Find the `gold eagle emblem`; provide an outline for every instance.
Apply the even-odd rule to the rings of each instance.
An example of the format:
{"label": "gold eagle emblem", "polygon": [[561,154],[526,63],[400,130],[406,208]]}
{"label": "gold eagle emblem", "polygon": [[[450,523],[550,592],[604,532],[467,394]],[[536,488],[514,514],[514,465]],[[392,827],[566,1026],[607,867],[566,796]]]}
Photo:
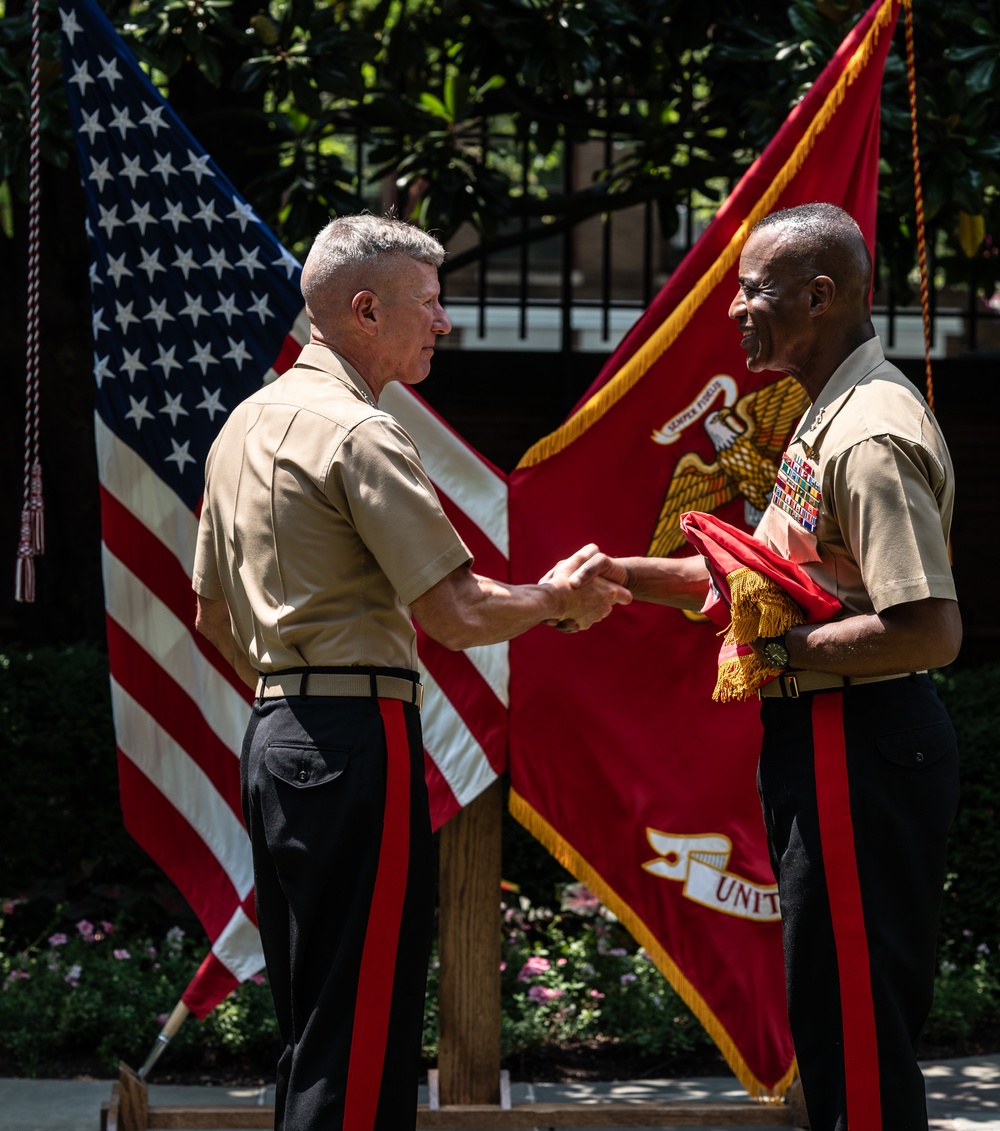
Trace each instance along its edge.
{"label": "gold eagle emblem", "polygon": [[651,556],[666,556],[686,544],[679,526],[679,517],[683,512],[693,510],[711,512],[737,496],[744,497],[748,525],[754,526],[768,503],[777,473],[777,465],[792,427],[805,410],[808,400],[806,393],[794,379],[786,376],[739,399],[733,406],[714,411],[705,418],[703,426],[716,451],[716,460],[709,464],[693,451],[686,452],[676,463],[647,554]]}

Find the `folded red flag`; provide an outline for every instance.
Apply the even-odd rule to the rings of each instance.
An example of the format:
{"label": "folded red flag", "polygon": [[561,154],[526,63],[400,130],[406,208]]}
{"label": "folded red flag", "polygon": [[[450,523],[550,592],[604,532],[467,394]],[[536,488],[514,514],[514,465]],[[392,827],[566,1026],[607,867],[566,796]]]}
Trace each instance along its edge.
{"label": "folded red flag", "polygon": [[818,586],[800,566],[784,558],[744,531],[731,525],[712,514],[686,511],[679,519],[685,538],[704,556],[714,588],[703,612],[727,627],[719,659],[719,672],[713,699],[724,701],[748,698],[762,684],[780,674],[750,647],[756,639],[778,636],[794,625],[821,622],[831,618],[842,608],[838,599]]}

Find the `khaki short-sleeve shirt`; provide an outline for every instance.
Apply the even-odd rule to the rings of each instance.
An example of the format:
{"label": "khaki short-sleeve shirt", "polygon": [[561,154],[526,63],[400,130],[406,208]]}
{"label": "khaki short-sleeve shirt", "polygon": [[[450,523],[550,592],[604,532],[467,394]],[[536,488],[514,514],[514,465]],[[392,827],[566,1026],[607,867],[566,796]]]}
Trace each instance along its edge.
{"label": "khaki short-sleeve shirt", "polygon": [[291,667],[366,665],[416,669],[416,641],[407,605],[473,557],[444,513],[411,439],[393,417],[365,403],[369,390],[356,370],[324,346],[307,345],[293,368],[236,407],[210,450],[193,577],[194,590],[205,599],[227,599],[237,642],[255,668],[264,673]]}
{"label": "khaki short-sleeve shirt", "polygon": [[932,597],[956,599],[947,546],[954,502],[954,475],[946,443],[937,423],[917,389],[884,357],[878,337],[866,341],[838,368],[804,416],[784,454],[770,505],[756,530],[756,537],[803,568],[818,584],[841,600],[845,615],[879,612],[896,605]]}

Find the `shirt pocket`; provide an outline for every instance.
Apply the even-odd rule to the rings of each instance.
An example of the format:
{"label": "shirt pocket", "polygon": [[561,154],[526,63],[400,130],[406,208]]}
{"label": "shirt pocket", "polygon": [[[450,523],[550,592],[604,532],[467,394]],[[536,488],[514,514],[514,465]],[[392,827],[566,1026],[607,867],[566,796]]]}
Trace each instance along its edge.
{"label": "shirt pocket", "polygon": [[808,531],[773,504],[767,510],[754,535],[786,559],[797,564],[815,563],[821,560],[816,536]]}
{"label": "shirt pocket", "polygon": [[274,778],[295,788],[302,789],[323,785],[335,780],[344,772],[349,760],[349,749],[334,747],[322,747],[307,743],[270,743],[265,750],[264,761],[266,768]]}
{"label": "shirt pocket", "polygon": [[879,751],[885,759],[897,765],[918,771],[927,769],[955,750],[957,746],[953,728],[947,723],[935,723],[878,736],[876,740]]}

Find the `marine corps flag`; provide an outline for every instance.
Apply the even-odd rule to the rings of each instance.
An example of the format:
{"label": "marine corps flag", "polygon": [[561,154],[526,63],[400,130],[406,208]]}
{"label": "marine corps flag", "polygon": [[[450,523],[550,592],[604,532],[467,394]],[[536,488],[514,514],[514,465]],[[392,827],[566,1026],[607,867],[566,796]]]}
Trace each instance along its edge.
{"label": "marine corps flag", "polygon": [[[793,1052],[786,1019],[779,908],[755,786],[759,733],[757,702],[712,703],[719,646],[718,626],[689,619],[676,610],[635,602],[580,636],[540,628],[511,643],[511,807],[514,814],[625,923],[706,1027],[751,1095],[781,1096],[795,1075]],[[554,561],[591,540],[613,555],[691,553],[678,524],[682,511],[706,511],[749,530],[767,501],[786,438],[805,406],[804,394],[790,378],[747,373],[738,330],[726,315],[737,288],[738,256],[750,226],[768,212],[809,201],[834,201],[854,215],[872,245],[875,226],[881,80],[900,3],[880,0],[864,16],[619,349],[565,425],[530,450],[510,478],[512,581],[535,581]]]}

